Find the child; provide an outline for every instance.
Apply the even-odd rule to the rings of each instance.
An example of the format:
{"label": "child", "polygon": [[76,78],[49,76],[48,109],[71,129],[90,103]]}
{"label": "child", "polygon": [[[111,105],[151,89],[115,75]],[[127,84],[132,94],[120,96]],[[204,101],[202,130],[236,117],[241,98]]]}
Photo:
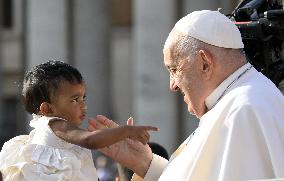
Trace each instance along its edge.
{"label": "child", "polygon": [[87,110],[85,100],[85,83],[79,71],[73,67],[63,62],[57,61],[50,61],[34,67],[32,70],[26,73],[23,83],[22,97],[25,108],[29,113],[33,114],[33,118],[30,122],[30,126],[34,128],[29,135],[23,135],[15,137],[5,143],[0,153],[0,168],[4,180],[70,180],[93,181],[98,180],[92,158],[90,149],[96,149],[105,147],[127,138],[139,141],[145,144],[149,139],[149,135],[148,131],[152,130],[157,131],[157,128],[149,126],[126,126],[90,132],[79,128],[79,126],[86,115]]}

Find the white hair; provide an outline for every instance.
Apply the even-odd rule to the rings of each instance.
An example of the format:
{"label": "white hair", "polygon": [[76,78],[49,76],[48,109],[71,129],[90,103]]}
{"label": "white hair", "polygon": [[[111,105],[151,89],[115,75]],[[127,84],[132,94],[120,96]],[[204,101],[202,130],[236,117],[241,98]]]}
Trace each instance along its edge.
{"label": "white hair", "polygon": [[[231,59],[240,58],[244,56],[244,53],[242,49],[235,49],[219,47],[212,45],[209,44],[192,37],[183,32],[178,31],[174,28],[169,35],[165,43],[164,48],[169,48],[172,50],[174,58],[179,58],[183,59],[187,57],[195,57],[197,54],[199,50],[205,50],[210,52],[213,56],[214,57],[218,59]],[[229,61],[231,60],[226,60]]]}

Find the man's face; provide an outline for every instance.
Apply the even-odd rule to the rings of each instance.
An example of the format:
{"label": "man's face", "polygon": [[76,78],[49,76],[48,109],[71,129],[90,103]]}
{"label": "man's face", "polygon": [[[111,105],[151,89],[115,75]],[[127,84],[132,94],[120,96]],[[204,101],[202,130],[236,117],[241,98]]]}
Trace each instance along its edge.
{"label": "man's face", "polygon": [[204,101],[202,97],[203,92],[202,87],[202,83],[203,81],[198,70],[198,61],[195,61],[196,57],[192,57],[180,58],[174,57],[173,48],[167,47],[164,50],[164,63],[169,72],[170,76],[170,89],[173,91],[180,91],[183,96],[184,96],[184,100],[188,106],[188,111],[192,114],[198,116],[196,117],[201,117],[204,112]]}
{"label": "man's face", "polygon": [[52,108],[52,116],[63,118],[77,125],[80,125],[83,119],[85,118],[87,109],[86,110],[85,95],[85,90],[86,88],[84,83],[80,84],[71,84],[67,81],[65,81],[65,82],[61,84],[56,92],[54,98],[53,96],[51,104]]}

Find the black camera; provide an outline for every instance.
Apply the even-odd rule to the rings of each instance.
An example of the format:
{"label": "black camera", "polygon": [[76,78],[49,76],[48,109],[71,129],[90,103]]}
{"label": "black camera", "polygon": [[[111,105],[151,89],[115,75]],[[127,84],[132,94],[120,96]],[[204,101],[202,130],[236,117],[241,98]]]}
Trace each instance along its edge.
{"label": "black camera", "polygon": [[281,81],[284,80],[284,18],[283,1],[275,0],[243,0],[235,9],[232,14],[228,15],[231,20],[235,22],[241,33],[242,38],[244,45],[244,50],[249,61],[257,70],[261,72],[271,80],[277,87]]}

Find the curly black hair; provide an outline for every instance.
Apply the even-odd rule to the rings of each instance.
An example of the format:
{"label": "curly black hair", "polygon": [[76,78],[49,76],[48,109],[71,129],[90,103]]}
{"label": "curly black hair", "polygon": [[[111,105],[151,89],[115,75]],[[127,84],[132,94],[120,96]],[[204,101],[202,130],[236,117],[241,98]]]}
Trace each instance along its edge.
{"label": "curly black hair", "polygon": [[84,82],[83,78],[80,72],[75,68],[64,62],[51,60],[44,63],[38,65],[34,67],[29,71],[27,71],[24,77],[23,83],[22,94],[22,98],[24,106],[27,112],[37,114],[39,110],[41,103],[46,102],[50,103],[52,96],[54,96],[56,92],[59,87],[59,84],[63,81],[67,81],[72,84],[80,84]]}

